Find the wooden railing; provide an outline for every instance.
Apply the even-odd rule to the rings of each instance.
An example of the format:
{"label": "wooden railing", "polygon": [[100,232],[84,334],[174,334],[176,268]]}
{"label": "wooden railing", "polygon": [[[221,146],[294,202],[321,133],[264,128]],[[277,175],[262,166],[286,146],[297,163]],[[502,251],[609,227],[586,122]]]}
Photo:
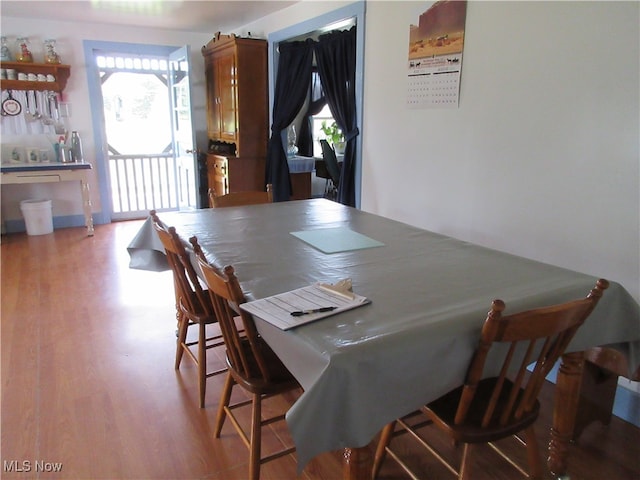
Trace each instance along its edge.
{"label": "wooden railing", "polygon": [[[109,171],[112,201],[112,216],[113,220],[144,217],[153,209],[160,211],[177,210],[182,206],[187,206],[195,204],[195,176],[192,169],[182,167],[171,154],[161,154],[127,155],[109,155]],[[183,185],[178,185],[179,180]]]}

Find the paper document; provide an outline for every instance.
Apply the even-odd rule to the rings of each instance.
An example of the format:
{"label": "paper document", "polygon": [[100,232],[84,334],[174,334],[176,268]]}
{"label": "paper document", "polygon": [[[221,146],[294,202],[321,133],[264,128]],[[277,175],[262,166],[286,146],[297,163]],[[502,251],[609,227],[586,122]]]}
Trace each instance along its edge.
{"label": "paper document", "polygon": [[308,323],[348,310],[370,303],[367,298],[331,285],[317,283],[312,285],[265,298],[245,303],[239,306],[244,310],[266,321],[283,330],[287,330]]}

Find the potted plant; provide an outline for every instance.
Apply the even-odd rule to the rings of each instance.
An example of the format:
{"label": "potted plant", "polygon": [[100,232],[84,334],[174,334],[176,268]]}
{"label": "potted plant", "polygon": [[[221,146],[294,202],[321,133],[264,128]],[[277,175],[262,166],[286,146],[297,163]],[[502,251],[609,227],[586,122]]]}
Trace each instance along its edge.
{"label": "potted plant", "polygon": [[332,145],[337,154],[344,154],[345,145],[344,136],[342,132],[338,127],[337,123],[334,121],[328,126],[325,119],[321,124],[321,130],[325,135],[327,142]]}

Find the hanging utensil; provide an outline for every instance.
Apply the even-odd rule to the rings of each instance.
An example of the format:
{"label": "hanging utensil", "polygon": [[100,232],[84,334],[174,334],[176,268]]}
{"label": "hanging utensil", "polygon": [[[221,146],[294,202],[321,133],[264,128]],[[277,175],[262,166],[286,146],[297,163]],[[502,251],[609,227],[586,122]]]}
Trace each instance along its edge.
{"label": "hanging utensil", "polygon": [[43,95],[45,100],[46,112],[43,112],[42,124],[46,125],[51,125],[54,123],[51,116],[51,102],[48,91],[47,91],[43,93]]}
{"label": "hanging utensil", "polygon": [[58,96],[56,92],[51,92],[50,95],[53,100],[54,104],[54,108],[53,123],[55,130],[56,134],[65,134],[65,125],[60,119],[59,105],[58,100]]}
{"label": "hanging utensil", "polygon": [[39,111],[38,92],[34,91],[33,90],[34,106],[33,120],[39,120],[43,117],[42,116]]}
{"label": "hanging utensil", "polygon": [[8,90],[8,98],[2,102],[2,110],[3,114],[11,116],[15,116],[20,114],[22,110],[22,106],[18,101],[13,98],[12,94],[12,90]]}
{"label": "hanging utensil", "polygon": [[24,116],[25,120],[29,121],[33,121],[34,120],[34,116],[32,112],[31,111],[30,99],[29,98],[31,92],[32,91],[28,90],[24,92],[25,94],[25,104],[26,108],[24,114]]}

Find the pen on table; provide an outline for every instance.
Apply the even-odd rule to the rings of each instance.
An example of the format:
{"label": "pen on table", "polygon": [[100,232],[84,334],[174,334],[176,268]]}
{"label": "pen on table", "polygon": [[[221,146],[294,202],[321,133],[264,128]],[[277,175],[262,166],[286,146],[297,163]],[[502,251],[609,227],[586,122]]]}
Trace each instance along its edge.
{"label": "pen on table", "polygon": [[328,312],[333,310],[337,308],[338,307],[332,306],[329,307],[325,307],[313,309],[297,311],[290,312],[292,316],[302,316],[308,314],[318,313],[323,312]]}

